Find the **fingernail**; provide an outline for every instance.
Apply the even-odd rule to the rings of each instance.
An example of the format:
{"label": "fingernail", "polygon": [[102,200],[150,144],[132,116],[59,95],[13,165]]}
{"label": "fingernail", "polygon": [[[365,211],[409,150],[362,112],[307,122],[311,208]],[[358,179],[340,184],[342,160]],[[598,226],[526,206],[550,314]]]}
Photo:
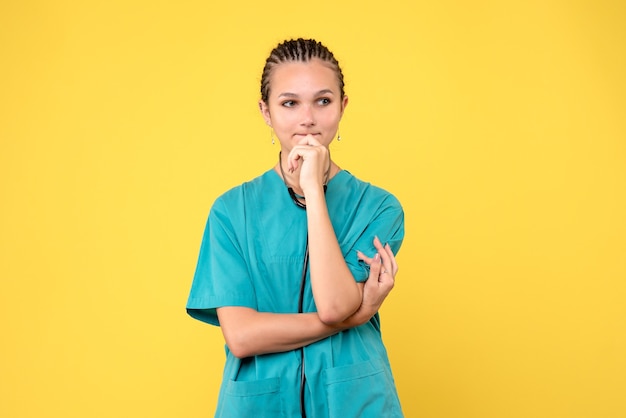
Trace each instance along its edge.
{"label": "fingernail", "polygon": [[374,258],[377,262],[380,258],[380,254],[377,253]]}

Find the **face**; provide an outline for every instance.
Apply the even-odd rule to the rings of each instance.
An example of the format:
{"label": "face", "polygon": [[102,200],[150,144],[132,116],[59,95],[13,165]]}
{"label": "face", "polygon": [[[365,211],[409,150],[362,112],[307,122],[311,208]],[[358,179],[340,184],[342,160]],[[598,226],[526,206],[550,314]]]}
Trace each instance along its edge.
{"label": "face", "polygon": [[281,144],[283,150],[288,151],[307,135],[312,135],[323,145],[327,147],[333,139],[348,101],[347,96],[341,97],[337,76],[333,69],[326,65],[320,59],[314,59],[308,62],[291,62],[279,64],[273,69],[270,80],[270,94],[267,103],[260,101],[260,110],[267,124],[272,127]]}

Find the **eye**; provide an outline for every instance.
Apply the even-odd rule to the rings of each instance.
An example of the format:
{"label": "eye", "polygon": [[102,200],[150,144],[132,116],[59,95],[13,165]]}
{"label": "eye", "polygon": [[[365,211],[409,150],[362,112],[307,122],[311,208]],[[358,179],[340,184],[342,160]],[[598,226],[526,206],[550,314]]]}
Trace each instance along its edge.
{"label": "eye", "polygon": [[281,106],[287,107],[291,107],[295,106],[296,102],[293,100],[286,100],[281,103]]}
{"label": "eye", "polygon": [[322,106],[326,106],[330,104],[331,102],[332,101],[328,98],[325,97],[323,98],[318,99],[318,104]]}

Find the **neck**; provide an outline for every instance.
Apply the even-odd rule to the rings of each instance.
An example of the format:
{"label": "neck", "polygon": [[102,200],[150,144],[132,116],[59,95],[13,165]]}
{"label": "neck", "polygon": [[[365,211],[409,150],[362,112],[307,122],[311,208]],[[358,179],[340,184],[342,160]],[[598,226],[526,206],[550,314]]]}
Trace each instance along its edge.
{"label": "neck", "polygon": [[[292,188],[295,193],[302,196],[304,195],[299,183],[301,164],[295,171],[291,172],[284,169],[286,163],[283,160],[282,153],[279,152],[279,157],[278,162],[274,168],[274,169],[281,177],[288,188]],[[325,176],[324,185],[326,185],[330,179],[340,171],[340,168],[331,160]]]}

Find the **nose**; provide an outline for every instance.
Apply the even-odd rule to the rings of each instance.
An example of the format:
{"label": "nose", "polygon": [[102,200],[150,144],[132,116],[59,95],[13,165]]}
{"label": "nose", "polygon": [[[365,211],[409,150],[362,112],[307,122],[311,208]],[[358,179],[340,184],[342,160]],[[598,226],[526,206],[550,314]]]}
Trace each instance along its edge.
{"label": "nose", "polygon": [[302,106],[302,111],[300,120],[300,124],[303,126],[310,127],[315,125],[315,117],[314,112],[311,106]]}

